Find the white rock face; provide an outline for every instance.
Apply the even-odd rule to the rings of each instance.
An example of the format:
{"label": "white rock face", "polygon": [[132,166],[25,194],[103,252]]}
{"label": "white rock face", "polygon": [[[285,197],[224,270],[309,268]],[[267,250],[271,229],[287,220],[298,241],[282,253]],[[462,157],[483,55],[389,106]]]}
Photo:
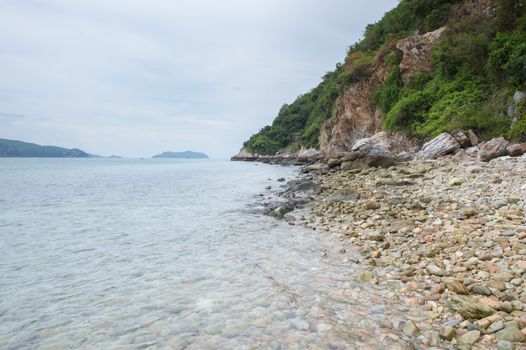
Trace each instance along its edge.
{"label": "white rock face", "polygon": [[370,137],[357,140],[352,147],[352,151],[357,151],[368,152],[374,149],[382,150],[386,153],[390,153],[390,145],[387,133],[385,132],[380,132]]}
{"label": "white rock face", "polygon": [[259,155],[250,153],[244,146],[236,155],[232,157],[232,160],[243,160],[254,159],[258,157],[258,156]]}
{"label": "white rock face", "polygon": [[320,151],[312,148],[303,148],[303,147],[298,151],[297,156],[297,158],[301,160],[304,159],[314,159],[320,156]]}
{"label": "white rock face", "polygon": [[453,152],[461,147],[458,141],[449,133],[442,133],[433,139],[423,145],[422,149],[417,153],[417,158],[422,159],[435,159],[441,156],[449,154]]}

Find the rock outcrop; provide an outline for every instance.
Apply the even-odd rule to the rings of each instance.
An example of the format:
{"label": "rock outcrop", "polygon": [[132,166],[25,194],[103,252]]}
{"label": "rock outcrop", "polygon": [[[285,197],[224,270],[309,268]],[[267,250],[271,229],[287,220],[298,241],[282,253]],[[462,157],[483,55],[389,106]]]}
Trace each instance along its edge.
{"label": "rock outcrop", "polygon": [[396,44],[396,48],[403,52],[403,56],[400,65],[400,71],[405,82],[406,81],[417,72],[426,71],[430,71],[432,68],[432,62],[431,60],[432,50],[446,29],[445,26],[434,31],[421,35],[415,35],[402,39]]}
{"label": "rock outcrop", "polygon": [[[383,115],[380,109],[373,105],[372,99],[375,89],[383,83],[390,72],[381,61],[381,57],[377,57],[372,69],[372,74],[370,78],[350,85],[337,102],[335,116],[327,121],[322,129],[320,137],[320,148],[327,154],[349,151],[358,140],[370,137],[382,130]],[[416,35],[400,40],[393,49],[402,51],[403,55],[400,65],[403,79],[407,79],[418,71],[431,69],[431,51],[439,40],[445,29],[440,29],[421,35]],[[399,142],[400,152],[413,148],[414,143],[410,142],[406,144]]]}
{"label": "rock outcrop", "polygon": [[233,161],[253,161],[257,160],[258,156],[257,154],[254,154],[249,151],[244,147],[234,156],[230,158]]}

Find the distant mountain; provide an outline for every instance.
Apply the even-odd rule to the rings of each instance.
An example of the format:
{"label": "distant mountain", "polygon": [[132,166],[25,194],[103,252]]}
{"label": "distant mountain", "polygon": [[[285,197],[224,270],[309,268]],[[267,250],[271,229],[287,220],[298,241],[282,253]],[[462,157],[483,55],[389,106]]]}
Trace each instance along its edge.
{"label": "distant mountain", "polygon": [[43,146],[31,143],[13,140],[4,139],[0,139],[0,157],[29,157],[66,158],[86,158],[91,156],[89,154],[79,149],[69,149],[53,146]]}
{"label": "distant mountain", "polygon": [[180,152],[172,152],[168,151],[154,156],[151,158],[183,158],[202,159],[206,159],[210,158],[204,153],[190,151]]}

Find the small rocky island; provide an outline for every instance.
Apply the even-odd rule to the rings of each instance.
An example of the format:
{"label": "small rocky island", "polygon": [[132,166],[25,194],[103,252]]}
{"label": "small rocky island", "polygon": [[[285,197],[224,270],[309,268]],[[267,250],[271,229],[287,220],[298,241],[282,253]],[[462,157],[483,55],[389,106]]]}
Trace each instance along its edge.
{"label": "small rocky island", "polygon": [[209,159],[208,155],[204,153],[191,151],[177,152],[176,152],[167,151],[157,155],[155,155],[151,158],[170,158],[189,159]]}

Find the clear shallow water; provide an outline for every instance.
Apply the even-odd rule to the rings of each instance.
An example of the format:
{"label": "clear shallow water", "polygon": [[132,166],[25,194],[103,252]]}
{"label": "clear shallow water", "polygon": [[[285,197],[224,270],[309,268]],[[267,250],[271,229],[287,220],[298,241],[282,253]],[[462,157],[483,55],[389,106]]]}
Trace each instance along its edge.
{"label": "clear shallow water", "polygon": [[335,242],[325,235],[254,213],[251,208],[267,185],[279,186],[275,179],[294,176],[295,168],[222,161],[202,161],[78,159],[0,159],[0,349],[290,349],[361,348],[366,344],[376,347],[397,339],[379,335],[382,320],[391,319],[390,312],[371,288],[352,281],[357,274],[336,250]]}

